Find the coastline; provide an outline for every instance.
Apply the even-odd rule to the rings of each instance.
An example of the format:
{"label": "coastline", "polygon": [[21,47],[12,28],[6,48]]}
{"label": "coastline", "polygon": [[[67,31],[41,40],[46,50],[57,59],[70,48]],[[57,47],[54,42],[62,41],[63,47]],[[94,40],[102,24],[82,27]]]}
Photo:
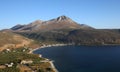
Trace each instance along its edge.
{"label": "coastline", "polygon": [[[31,49],[29,53],[35,54],[33,52],[39,49],[51,47],[60,46],[64,46],[73,45],[75,44],[52,44],[50,45],[44,45],[38,48],[32,49]],[[46,58],[47,62],[50,63],[51,68],[55,71],[53,72],[59,72],[55,66],[52,60]],[[103,45],[99,45],[101,46],[105,46],[110,45],[112,44],[105,44]],[[39,54],[39,57],[42,57],[42,54]],[[114,46],[113,44],[112,46]],[[86,45],[85,44],[85,46],[86,46]]]}
{"label": "coastline", "polygon": [[52,69],[56,72],[59,72],[56,68],[53,62],[54,61],[49,61],[50,64]]}
{"label": "coastline", "polygon": [[75,44],[50,44],[52,45],[48,44],[50,45],[44,45],[40,47],[32,49],[31,49],[29,53],[32,53],[33,55],[33,52],[39,49],[50,47],[60,46],[64,46],[73,45]]}
{"label": "coastline", "polygon": [[[50,47],[61,46],[74,45],[72,44],[53,44],[51,45],[44,45],[38,48],[32,49],[31,49],[29,53],[34,54],[33,52],[39,49]],[[56,68],[53,62],[54,61],[52,61],[48,59],[47,60],[50,64],[52,69],[56,72],[59,72]],[[40,55],[39,53],[39,57],[42,57],[41,53]]]}

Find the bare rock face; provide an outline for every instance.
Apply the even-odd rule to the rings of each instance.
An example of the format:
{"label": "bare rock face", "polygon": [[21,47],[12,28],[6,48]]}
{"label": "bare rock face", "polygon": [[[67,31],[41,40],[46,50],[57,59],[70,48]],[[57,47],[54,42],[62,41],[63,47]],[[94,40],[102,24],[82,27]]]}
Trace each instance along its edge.
{"label": "bare rock face", "polygon": [[71,21],[71,19],[65,16],[61,16],[57,18],[57,21],[62,21],[67,20]]}
{"label": "bare rock face", "polygon": [[37,20],[29,24],[25,25],[17,25],[11,28],[12,30],[17,31],[48,31],[52,30],[65,29],[94,29],[91,27],[86,25],[82,25],[77,23],[68,17],[67,17],[63,15],[63,16],[58,17],[54,19],[49,20],[47,21]]}

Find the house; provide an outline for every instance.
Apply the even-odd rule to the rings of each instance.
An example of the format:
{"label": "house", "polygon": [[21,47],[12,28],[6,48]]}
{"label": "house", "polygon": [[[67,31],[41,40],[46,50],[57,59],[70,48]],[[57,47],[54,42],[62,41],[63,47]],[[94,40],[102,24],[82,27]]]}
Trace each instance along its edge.
{"label": "house", "polygon": [[39,55],[40,59],[42,56],[40,53]]}
{"label": "house", "polygon": [[22,59],[21,64],[30,64],[34,62],[31,60],[23,60]]}
{"label": "house", "polygon": [[13,63],[9,63],[11,64],[4,64],[8,67],[11,67],[15,64]]}
{"label": "house", "polygon": [[10,49],[6,49],[6,52],[11,52],[11,50]]}

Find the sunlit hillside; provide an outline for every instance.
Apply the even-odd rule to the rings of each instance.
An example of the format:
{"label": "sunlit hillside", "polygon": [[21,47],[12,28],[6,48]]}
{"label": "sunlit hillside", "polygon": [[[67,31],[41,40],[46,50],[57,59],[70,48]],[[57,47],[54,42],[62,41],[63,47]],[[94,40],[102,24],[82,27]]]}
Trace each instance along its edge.
{"label": "sunlit hillside", "polygon": [[30,43],[33,41],[29,39],[24,37],[17,34],[11,33],[13,32],[5,31],[0,31],[0,51],[7,48],[17,48],[22,46],[26,46],[30,44]]}

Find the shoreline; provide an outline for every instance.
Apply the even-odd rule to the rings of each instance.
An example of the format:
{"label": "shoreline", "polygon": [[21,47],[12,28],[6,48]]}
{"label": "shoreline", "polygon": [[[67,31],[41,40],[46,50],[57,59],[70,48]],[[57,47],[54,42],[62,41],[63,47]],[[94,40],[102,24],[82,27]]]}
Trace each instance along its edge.
{"label": "shoreline", "polygon": [[[50,45],[44,45],[38,48],[37,48],[30,50],[30,52],[29,53],[35,54],[33,52],[39,49],[51,47],[64,46],[75,45],[73,44],[50,44],[52,45],[48,44]],[[55,66],[52,60],[51,60],[47,58],[45,59],[48,59],[49,64],[50,62],[51,67],[55,72],[59,72]],[[105,44],[103,45],[99,45],[102,46],[106,46],[106,45],[110,46],[112,44]],[[39,57],[42,57],[42,54],[39,54]],[[87,46],[89,45],[84,45]],[[113,44],[112,46],[114,46]]]}
{"label": "shoreline", "polygon": [[50,44],[52,45],[48,44],[50,45],[44,45],[38,48],[33,49],[28,53],[33,53],[35,51],[39,49],[50,47],[51,47],[64,46],[73,45],[75,44]]}
{"label": "shoreline", "polygon": [[[50,47],[63,46],[72,45],[74,44],[54,44],[50,45],[44,45],[38,48],[37,48],[30,50],[30,52],[28,53],[35,54],[33,52],[39,49]],[[59,72],[55,66],[53,62],[54,61],[52,61],[48,59],[49,61],[48,62],[50,63],[51,67],[55,72]],[[39,54],[40,57],[42,57],[42,54]]]}
{"label": "shoreline", "polygon": [[54,61],[49,61],[50,64],[52,69],[56,72],[59,72],[56,68],[53,62]]}

